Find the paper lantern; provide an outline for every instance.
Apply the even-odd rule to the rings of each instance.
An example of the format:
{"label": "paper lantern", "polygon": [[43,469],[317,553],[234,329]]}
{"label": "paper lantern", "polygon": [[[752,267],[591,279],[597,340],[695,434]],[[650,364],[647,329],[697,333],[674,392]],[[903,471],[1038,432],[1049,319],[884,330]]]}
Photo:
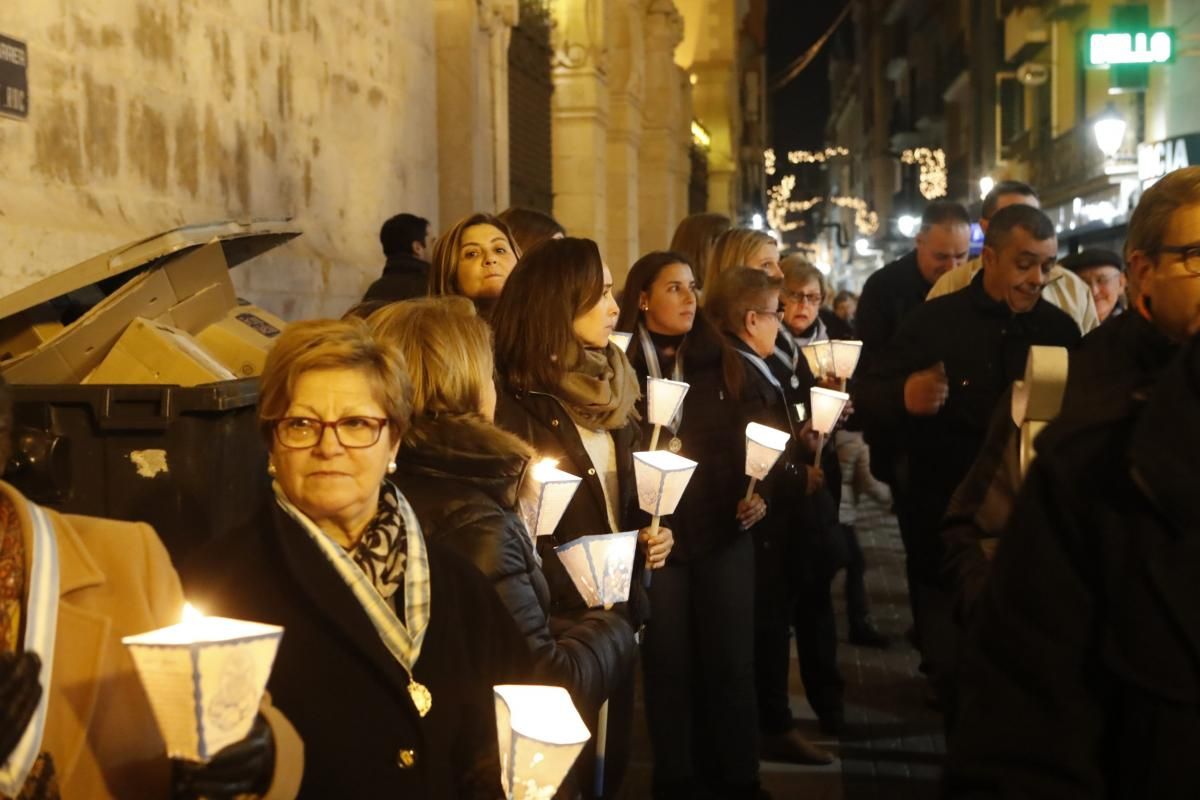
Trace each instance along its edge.
{"label": "paper lantern", "polygon": [[555,548],[556,553],[588,607],[594,608],[599,607],[610,608],[614,605],[628,600],[637,542],[637,530],[607,534],[583,536]]}
{"label": "paper lantern", "polygon": [[557,526],[581,482],[581,478],[557,469],[554,459],[543,459],[531,468],[525,478],[527,485],[523,488],[519,511],[527,529],[532,537],[552,534]]}
{"label": "paper lantern", "polygon": [[134,636],[123,637],[122,642],[128,648],[170,757],[205,763],[227,745],[245,738],[254,722],[283,631],[282,627],[219,617],[205,617],[187,606],[182,623]]}
{"label": "paper lantern", "polygon": [[791,434],[753,422],[746,426],[746,455],[745,468],[746,474],[757,480],[765,479],[770,470],[782,454]]}
{"label": "paper lantern", "polygon": [[698,464],[694,461],[667,451],[646,451],[633,454],[639,505],[642,510],[656,517],[673,513]]}
{"label": "paper lantern", "polygon": [[822,341],[800,347],[813,377],[818,380],[833,374],[834,370],[833,352],[832,345],[829,341]]}
{"label": "paper lantern", "polygon": [[494,687],[495,707],[502,785],[507,800],[548,800],[552,798],[591,735],[566,690],[560,687],[528,685],[499,685]]}
{"label": "paper lantern", "polygon": [[810,398],[812,409],[811,421],[813,430],[821,434],[827,435],[831,433],[842,413],[844,407],[849,398],[848,393],[813,386],[810,390]]}
{"label": "paper lantern", "polygon": [[855,340],[834,340],[830,343],[832,358],[832,374],[843,381],[852,378],[860,358],[862,346],[862,342]]}
{"label": "paper lantern", "polygon": [[671,426],[673,420],[682,404],[689,387],[688,383],[664,379],[651,378],[647,379],[647,414],[650,424],[657,426]]}
{"label": "paper lantern", "polygon": [[619,332],[615,331],[609,334],[609,341],[623,352],[627,352],[630,343],[632,339],[632,333],[626,332]]}

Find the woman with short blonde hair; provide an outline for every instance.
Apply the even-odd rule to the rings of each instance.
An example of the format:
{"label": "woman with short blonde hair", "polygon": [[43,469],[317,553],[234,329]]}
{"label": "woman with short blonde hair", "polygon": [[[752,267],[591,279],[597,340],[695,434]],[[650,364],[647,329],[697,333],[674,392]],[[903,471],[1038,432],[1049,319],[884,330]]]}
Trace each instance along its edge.
{"label": "woman with short blonde hair", "polygon": [[456,551],[488,578],[525,638],[539,680],[568,688],[580,709],[597,709],[633,659],[634,629],[617,611],[592,610],[581,615],[551,614],[550,588],[534,553],[534,543],[517,511],[522,482],[535,451],[525,441],[493,424],[496,397],[492,379],[491,330],[465,298],[447,297],[405,301],[378,311],[368,320],[379,338],[395,343],[404,354],[414,383],[413,420],[397,455],[396,480],[411,502],[427,540]]}
{"label": "woman with short blonde hair", "polygon": [[[401,442],[412,421],[412,389],[400,348],[375,337],[362,319],[303,321],[288,326],[276,341],[264,368],[258,418],[268,451],[271,486],[242,525],[211,542],[186,570],[187,591],[208,613],[280,625],[286,630],[267,685],[275,704],[292,721],[306,746],[300,796],[349,798],[499,796],[499,756],[495,734],[493,685],[530,680],[527,650],[507,611],[473,567],[428,545],[409,500],[390,479]],[[347,737],[358,731],[368,732],[348,747]],[[411,743],[397,753],[395,742]]]}

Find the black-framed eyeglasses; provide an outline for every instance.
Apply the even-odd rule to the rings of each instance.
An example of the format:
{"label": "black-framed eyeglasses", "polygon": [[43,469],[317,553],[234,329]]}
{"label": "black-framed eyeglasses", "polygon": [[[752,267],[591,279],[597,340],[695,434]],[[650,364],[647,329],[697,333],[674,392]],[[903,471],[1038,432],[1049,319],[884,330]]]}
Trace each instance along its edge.
{"label": "black-framed eyeglasses", "polygon": [[389,421],[385,418],[379,418],[360,416],[349,416],[337,420],[325,421],[308,417],[285,417],[274,421],[273,425],[276,439],[282,447],[293,449],[302,449],[316,446],[321,440],[326,428],[332,428],[338,442],[345,448],[354,449],[370,447],[378,442],[382,431]]}
{"label": "black-framed eyeglasses", "polygon": [[1196,275],[1200,275],[1200,244],[1194,243],[1186,245],[1163,245],[1158,248],[1159,253],[1167,253],[1179,256],[1180,259],[1186,271]]}
{"label": "black-framed eyeglasses", "polygon": [[783,296],[785,301],[789,302],[802,303],[813,306],[819,306],[824,298],[821,293],[810,293],[784,292]]}

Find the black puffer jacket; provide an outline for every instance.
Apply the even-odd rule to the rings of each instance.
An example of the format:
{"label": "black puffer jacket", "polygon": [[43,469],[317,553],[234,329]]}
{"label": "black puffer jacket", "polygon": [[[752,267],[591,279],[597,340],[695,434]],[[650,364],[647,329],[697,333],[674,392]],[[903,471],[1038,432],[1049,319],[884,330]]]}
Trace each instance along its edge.
{"label": "black puffer jacket", "polygon": [[632,627],[618,613],[600,610],[550,617],[550,590],[537,560],[529,534],[516,512],[519,487],[533,451],[519,439],[476,416],[446,415],[418,420],[406,435],[397,459],[396,481],[416,512],[430,545],[452,549],[473,563],[490,580],[530,646],[537,681],[567,688],[580,706],[597,709],[632,663],[634,640]]}

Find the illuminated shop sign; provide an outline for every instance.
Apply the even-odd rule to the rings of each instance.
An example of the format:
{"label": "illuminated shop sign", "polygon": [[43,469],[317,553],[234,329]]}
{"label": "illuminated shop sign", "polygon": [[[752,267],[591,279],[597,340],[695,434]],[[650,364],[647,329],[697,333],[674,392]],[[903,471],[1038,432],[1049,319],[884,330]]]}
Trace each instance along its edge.
{"label": "illuminated shop sign", "polygon": [[1160,178],[1172,171],[1200,163],[1200,132],[1166,139],[1161,141],[1140,144],[1137,151],[1138,161],[1138,176],[1143,188],[1148,188]]}
{"label": "illuminated shop sign", "polygon": [[1130,31],[1096,30],[1086,32],[1087,65],[1094,68],[1107,68],[1112,66],[1161,64],[1173,62],[1175,54],[1175,30],[1167,28]]}

